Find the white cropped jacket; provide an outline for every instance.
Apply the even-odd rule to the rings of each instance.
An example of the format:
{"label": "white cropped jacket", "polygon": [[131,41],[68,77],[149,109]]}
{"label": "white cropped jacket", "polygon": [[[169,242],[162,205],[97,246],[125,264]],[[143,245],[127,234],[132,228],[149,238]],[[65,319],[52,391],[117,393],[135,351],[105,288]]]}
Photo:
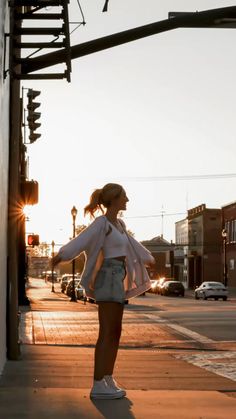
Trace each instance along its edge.
{"label": "white cropped jacket", "polygon": [[[101,266],[103,259],[103,254],[102,249],[106,234],[109,228],[109,224],[107,218],[103,215],[98,217],[84,230],[76,237],[58,250],[61,261],[68,261],[78,257],[80,253],[85,252],[86,260],[81,280],[81,284],[85,289],[86,295],[91,298],[95,298],[93,292],[96,275]],[[129,242],[128,248],[128,252],[126,256],[126,276],[124,280],[124,286],[127,299],[137,296],[148,290],[151,286],[149,277],[145,265],[154,264],[155,260],[151,254],[146,248],[127,233],[124,222],[119,220],[124,228],[125,234],[127,234]]]}

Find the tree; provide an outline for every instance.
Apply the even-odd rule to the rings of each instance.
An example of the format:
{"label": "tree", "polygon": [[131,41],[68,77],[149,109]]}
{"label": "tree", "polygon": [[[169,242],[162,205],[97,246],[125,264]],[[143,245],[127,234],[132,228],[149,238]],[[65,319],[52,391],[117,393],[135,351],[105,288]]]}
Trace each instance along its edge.
{"label": "tree", "polygon": [[31,247],[27,246],[27,253],[29,256],[40,257],[47,257],[51,256],[51,245],[46,243],[47,242],[43,242],[38,245],[39,246]]}

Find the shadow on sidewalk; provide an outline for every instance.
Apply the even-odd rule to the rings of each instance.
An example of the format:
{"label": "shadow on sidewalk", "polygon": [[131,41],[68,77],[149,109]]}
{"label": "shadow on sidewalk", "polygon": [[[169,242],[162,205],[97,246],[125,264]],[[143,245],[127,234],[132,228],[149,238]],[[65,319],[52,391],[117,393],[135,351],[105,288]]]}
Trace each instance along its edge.
{"label": "shadow on sidewalk", "polygon": [[132,408],[133,404],[131,400],[126,397],[125,398],[114,400],[91,400],[92,403],[102,415],[104,418],[109,419],[118,419],[122,418],[129,419],[135,419],[135,417],[132,412]]}

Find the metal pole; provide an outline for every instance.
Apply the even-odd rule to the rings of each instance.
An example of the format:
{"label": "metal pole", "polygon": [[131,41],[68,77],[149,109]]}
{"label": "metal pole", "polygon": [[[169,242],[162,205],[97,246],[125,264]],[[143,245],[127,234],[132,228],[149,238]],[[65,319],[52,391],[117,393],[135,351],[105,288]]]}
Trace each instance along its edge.
{"label": "metal pole", "polygon": [[[110,35],[97,39],[73,46],[70,48],[71,54],[71,59],[82,57],[91,54],[134,41],[160,33],[184,27],[191,28],[189,27],[220,27],[221,24],[220,19],[236,19],[236,7],[234,6],[208,10],[186,14],[164,20]],[[21,62],[22,66],[21,70],[22,74],[26,74],[64,62],[65,62],[67,52],[65,48],[54,52],[27,59]]]}
{"label": "metal pole", "polygon": [[[52,274],[51,272],[52,282],[52,287],[51,292],[55,292],[54,285],[54,266],[52,262],[52,272],[51,270]],[[52,248],[52,252],[51,257],[52,255],[52,259],[53,261],[54,253],[54,249],[55,243],[53,240],[51,244]]]}
{"label": "metal pole", "polygon": [[[77,302],[77,300],[75,292],[75,259],[73,259],[72,262],[72,289],[71,302]],[[74,205],[71,211],[73,222],[73,240],[75,237],[75,225],[77,210]]]}

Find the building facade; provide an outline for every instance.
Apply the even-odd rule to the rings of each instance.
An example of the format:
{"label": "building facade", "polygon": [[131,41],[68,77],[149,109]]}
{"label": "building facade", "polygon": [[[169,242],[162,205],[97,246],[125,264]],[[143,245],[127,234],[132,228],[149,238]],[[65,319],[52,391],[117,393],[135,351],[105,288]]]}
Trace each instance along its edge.
{"label": "building facade", "polygon": [[225,257],[222,258],[222,264],[223,266],[222,269],[224,273],[224,263],[226,269],[227,285],[230,287],[236,287],[236,202],[234,202],[229,204],[222,207],[222,229],[224,229],[226,234],[225,239]]}
{"label": "building facade", "polygon": [[188,231],[188,219],[186,218],[175,223],[175,239],[174,262],[174,274],[175,278],[183,283],[186,288],[188,288]]}
{"label": "building facade", "polygon": [[[192,289],[199,285],[205,281],[222,281],[222,217],[221,219],[222,213],[221,209],[207,209],[205,203],[189,210],[186,222],[188,231],[187,246],[187,253],[184,262],[187,267],[187,287]],[[183,224],[185,229],[186,232],[186,224]]]}
{"label": "building facade", "polygon": [[175,266],[176,278],[182,281],[187,288],[193,289],[205,281],[218,281],[223,282],[222,259],[222,251],[223,247],[222,234],[222,209],[207,209],[205,203],[189,210],[186,219],[180,221],[176,223],[176,243],[174,263]]}
{"label": "building facade", "polygon": [[9,11],[7,5],[7,1],[2,1],[0,4],[0,56],[1,61],[0,84],[0,191],[1,195],[0,204],[0,270],[1,273],[0,278],[0,333],[1,337],[0,342],[0,374],[2,370],[6,359],[6,353],[7,349],[6,338],[7,331],[6,326],[6,318],[7,284],[7,241],[8,219],[8,177],[9,145],[9,114],[10,90],[9,77],[4,78],[4,67],[6,68],[7,63],[6,58],[9,54],[8,47],[8,43],[5,34],[9,32]]}

